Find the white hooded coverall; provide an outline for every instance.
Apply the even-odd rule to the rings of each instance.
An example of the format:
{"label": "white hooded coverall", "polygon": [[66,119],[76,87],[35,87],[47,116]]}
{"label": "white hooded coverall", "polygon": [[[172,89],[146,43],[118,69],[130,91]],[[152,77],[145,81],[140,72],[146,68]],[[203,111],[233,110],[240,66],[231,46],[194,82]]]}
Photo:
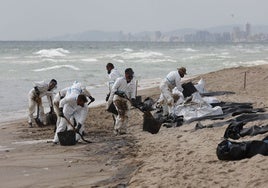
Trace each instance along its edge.
{"label": "white hooded coverall", "polygon": [[[176,87],[179,92],[182,92],[183,90],[182,86],[181,85],[181,78],[178,72],[179,71],[171,71],[161,83],[160,85],[161,95],[162,99],[163,97],[163,115],[167,115],[172,113],[172,108],[174,104],[174,100],[172,94],[172,90]],[[182,93],[181,96],[183,96]]]}
{"label": "white hooded coverall", "polygon": [[42,97],[46,95],[50,107],[52,107],[53,93],[53,91],[57,88],[55,87],[50,91],[48,91],[49,85],[49,83],[44,82],[46,81],[42,81],[40,82],[34,82],[34,87],[37,87],[40,93],[39,96],[41,100],[41,101],[39,104],[36,103],[38,102],[33,99],[35,99],[37,95],[34,88],[31,89],[28,94],[28,99],[29,103],[28,110],[28,123],[32,123],[33,121],[33,115],[38,104],[39,108],[40,121],[46,124],[46,120],[44,110],[42,103]]}
{"label": "white hooded coverall", "polygon": [[79,82],[75,81],[71,87],[68,87],[61,90],[56,94],[54,98],[53,103],[54,110],[57,116],[57,121],[56,126],[57,128],[60,122],[59,111],[59,106],[60,100],[64,98],[65,96],[69,96],[77,94],[77,95],[82,94],[83,94],[87,97],[90,97],[91,95],[89,91],[84,87],[82,87],[82,86]]}
{"label": "white hooded coverall", "polygon": [[[81,135],[84,128],[84,123],[87,117],[88,113],[88,108],[86,104],[82,107],[78,105],[77,104],[77,98],[79,94],[75,94],[66,96],[61,100],[60,101],[59,108],[63,108],[63,112],[65,117],[69,120],[70,120],[70,122],[73,117],[79,125],[79,122],[82,126],[79,131]],[[53,141],[55,143],[59,142],[59,139],[57,133],[65,131],[67,126],[67,130],[73,130],[72,126],[67,122],[65,118],[61,118],[60,122],[56,130]],[[81,138],[79,134],[76,134],[76,141],[77,141]]]}
{"label": "white hooded coverall", "polygon": [[122,76],[118,70],[114,68],[113,68],[110,73],[111,74],[108,74],[109,79],[108,83],[109,91],[113,90],[112,89],[112,87],[115,82],[117,78],[122,77]]}
{"label": "white hooded coverall", "polygon": [[120,133],[126,133],[128,121],[128,115],[129,109],[130,107],[127,99],[119,96],[115,94],[116,91],[123,92],[125,93],[128,98],[128,99],[135,98],[136,98],[136,85],[134,80],[132,79],[128,84],[125,77],[121,77],[117,79],[114,84],[111,91],[110,96],[107,103],[107,107],[109,107],[112,102],[113,102],[118,112],[118,115],[116,116],[116,120],[114,128],[115,131]]}

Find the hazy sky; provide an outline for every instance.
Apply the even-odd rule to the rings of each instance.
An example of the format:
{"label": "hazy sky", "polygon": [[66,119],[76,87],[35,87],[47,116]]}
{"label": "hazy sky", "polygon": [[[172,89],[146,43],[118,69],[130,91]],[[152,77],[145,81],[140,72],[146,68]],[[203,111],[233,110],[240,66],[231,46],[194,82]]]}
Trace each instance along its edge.
{"label": "hazy sky", "polygon": [[268,25],[268,0],[0,0],[0,40],[28,40],[81,32],[89,30],[120,31],[119,30],[126,32],[152,31],[156,30],[165,31],[186,28],[193,28],[200,29],[213,26],[236,24],[245,24],[247,21],[253,25]]}

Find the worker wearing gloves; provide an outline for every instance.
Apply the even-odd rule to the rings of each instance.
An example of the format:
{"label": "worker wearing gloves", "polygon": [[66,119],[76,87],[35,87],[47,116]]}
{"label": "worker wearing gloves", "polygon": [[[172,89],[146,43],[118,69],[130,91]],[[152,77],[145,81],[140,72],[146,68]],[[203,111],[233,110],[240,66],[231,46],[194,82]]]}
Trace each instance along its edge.
{"label": "worker wearing gloves", "polygon": [[183,97],[182,90],[183,92],[183,89],[181,85],[181,78],[183,78],[186,73],[186,68],[182,67],[181,67],[176,70],[178,71],[171,71],[161,83],[160,85],[161,97],[159,98],[162,98],[163,116],[170,115],[172,114],[172,110],[174,105],[174,99],[172,93],[172,91],[176,86],[177,90],[177,94],[181,97]]}
{"label": "worker wearing gloves", "polygon": [[128,120],[128,113],[130,108],[129,105],[128,101],[131,101],[132,106],[136,106],[136,85],[134,80],[133,79],[134,73],[132,69],[128,67],[125,71],[125,76],[123,77],[118,78],[115,82],[112,88],[107,104],[106,108],[108,109],[112,102],[113,102],[118,112],[118,114],[116,117],[116,121],[114,127],[114,132],[116,135],[119,134],[125,134],[127,130]]}
{"label": "worker wearing gloves", "polygon": [[90,99],[91,102],[94,102],[95,100],[95,98],[93,98],[90,92],[84,87],[83,88],[80,82],[75,81],[71,87],[68,87],[61,90],[56,94],[54,98],[53,103],[54,110],[57,116],[57,120],[56,127],[58,127],[60,121],[59,110],[59,106],[60,100],[64,98],[66,96],[76,95],[83,94]]}
{"label": "worker wearing gloves", "polygon": [[39,110],[39,114],[37,115],[38,117],[40,113],[40,119],[39,126],[46,124],[46,120],[44,110],[44,108],[42,104],[42,97],[46,95],[50,108],[50,112],[48,113],[52,113],[53,111],[53,106],[52,102],[53,98],[53,92],[56,88],[57,84],[57,80],[53,79],[48,83],[44,82],[46,81],[36,82],[34,84],[34,88],[33,88],[29,91],[28,98],[29,103],[28,110],[28,119],[29,127],[32,127],[33,119],[33,115],[35,111],[36,106],[37,106]]}
{"label": "worker wearing gloves", "polygon": [[[77,124],[76,129],[81,135],[82,133],[83,127],[88,114],[88,108],[86,104],[88,101],[85,95],[81,94],[77,95],[78,94],[72,94],[74,95],[69,95],[60,100],[59,107],[59,115],[61,118],[60,122],[57,128],[54,136],[53,143],[56,144],[59,142],[58,134],[57,133],[65,131],[67,126],[67,130],[72,130],[73,128],[67,121],[68,119],[71,123],[74,117],[74,120],[75,118]],[[76,133],[76,141],[77,141],[81,138],[79,134]]]}

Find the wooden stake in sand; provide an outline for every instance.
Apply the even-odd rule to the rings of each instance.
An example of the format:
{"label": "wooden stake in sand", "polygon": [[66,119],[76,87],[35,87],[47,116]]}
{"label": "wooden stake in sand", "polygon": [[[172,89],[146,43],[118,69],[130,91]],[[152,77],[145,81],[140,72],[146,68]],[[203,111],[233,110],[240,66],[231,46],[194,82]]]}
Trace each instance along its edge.
{"label": "wooden stake in sand", "polygon": [[244,74],[244,90],[246,87],[246,71]]}

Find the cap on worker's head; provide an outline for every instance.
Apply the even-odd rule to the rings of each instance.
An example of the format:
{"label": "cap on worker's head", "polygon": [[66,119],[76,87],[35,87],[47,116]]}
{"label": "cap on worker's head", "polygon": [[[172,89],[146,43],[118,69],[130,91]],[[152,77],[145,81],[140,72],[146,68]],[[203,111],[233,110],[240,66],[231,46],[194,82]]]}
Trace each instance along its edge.
{"label": "cap on worker's head", "polygon": [[185,67],[176,68],[179,70],[177,71],[180,71],[184,74],[188,74],[186,72],[186,68]]}
{"label": "cap on worker's head", "polygon": [[135,74],[133,73],[135,72],[131,69],[133,68],[127,68],[126,70],[125,68],[125,73],[131,75]]}

